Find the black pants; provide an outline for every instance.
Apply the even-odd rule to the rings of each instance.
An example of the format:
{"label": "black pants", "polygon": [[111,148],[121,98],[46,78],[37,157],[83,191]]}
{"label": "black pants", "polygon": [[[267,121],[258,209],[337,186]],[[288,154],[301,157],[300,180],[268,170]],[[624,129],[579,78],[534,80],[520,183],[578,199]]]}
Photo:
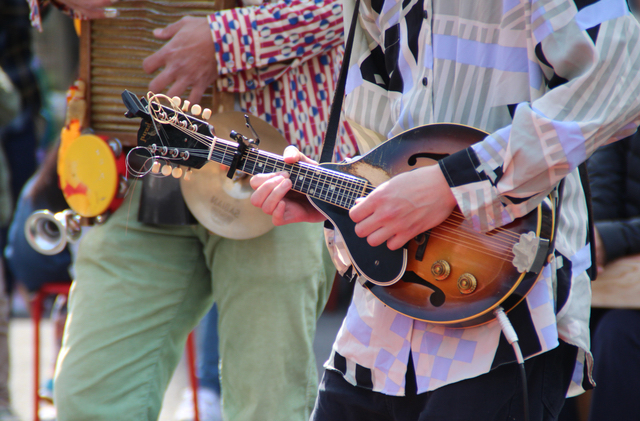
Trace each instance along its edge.
{"label": "black pants", "polygon": [[[431,392],[410,396],[401,397],[389,396],[347,383],[339,372],[328,370],[324,373],[315,407],[311,417],[312,421],[480,421],[498,420],[513,421],[524,419],[522,390],[519,367],[514,363],[501,366],[481,376],[448,385]],[[556,421],[562,407],[572,376],[578,349],[561,341],[557,348],[525,361],[527,381],[530,421]]]}
{"label": "black pants", "polygon": [[612,309],[601,318],[593,335],[592,350],[594,357],[594,378],[596,385],[591,398],[590,421],[606,421],[613,420],[617,421],[638,420],[640,416],[640,399],[638,399],[638,391],[640,387],[640,366],[638,362],[640,354],[640,311],[628,309]]}

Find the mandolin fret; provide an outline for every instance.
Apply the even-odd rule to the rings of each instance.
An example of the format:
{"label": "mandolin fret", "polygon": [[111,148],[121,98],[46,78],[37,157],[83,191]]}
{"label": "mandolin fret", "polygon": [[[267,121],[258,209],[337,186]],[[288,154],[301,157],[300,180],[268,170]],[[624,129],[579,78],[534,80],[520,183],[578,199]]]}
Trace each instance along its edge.
{"label": "mandolin fret", "polygon": [[[264,163],[263,163],[259,160],[257,155],[255,159],[249,159],[249,156],[247,159],[243,168],[245,168],[245,172],[246,172],[250,174],[256,174],[263,173]],[[248,168],[248,164],[251,168],[250,171]]]}
{"label": "mandolin fret", "polygon": [[342,175],[338,176],[320,167],[313,167],[306,170],[305,174],[295,174],[296,177],[293,188],[312,197],[337,206],[348,209],[355,203],[355,198],[360,196],[356,193],[363,190],[364,182],[356,179],[347,177]]}
{"label": "mandolin fret", "polygon": [[[253,158],[249,155],[245,160],[244,168],[248,168],[246,170],[242,170],[250,174],[257,174],[278,172],[283,170],[287,164],[282,160],[272,157],[267,156],[258,152],[255,158]],[[249,172],[248,167],[252,167]]]}
{"label": "mandolin fret", "polygon": [[292,166],[290,174],[290,178],[292,182],[292,189],[301,193],[308,194],[313,188],[311,182],[313,178],[313,173],[309,171],[309,170],[298,165],[299,166]]}
{"label": "mandolin fret", "polygon": [[231,164],[233,156],[237,148],[232,147],[229,145],[224,144],[220,145],[217,142],[213,150],[218,150],[218,154],[222,154],[220,161],[221,164],[229,166]]}
{"label": "mandolin fret", "polygon": [[[260,151],[252,150],[246,156],[239,170],[251,174],[259,174],[285,171],[290,174],[293,190],[337,206],[348,209],[354,205],[356,198],[361,196],[365,188],[365,182],[361,180],[339,173],[335,173],[322,168],[302,163],[290,164],[285,163],[280,157],[272,156]],[[228,154],[227,149],[232,149],[228,160],[223,158],[225,164],[229,165],[238,148],[225,145],[223,153]]]}

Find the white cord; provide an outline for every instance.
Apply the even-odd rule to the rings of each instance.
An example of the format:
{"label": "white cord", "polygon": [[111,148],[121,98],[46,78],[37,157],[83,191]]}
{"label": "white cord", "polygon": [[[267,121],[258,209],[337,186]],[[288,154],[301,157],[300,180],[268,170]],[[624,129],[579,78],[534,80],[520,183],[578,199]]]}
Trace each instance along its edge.
{"label": "white cord", "polygon": [[528,391],[524,361],[521,350],[518,343],[518,337],[513,327],[505,313],[502,307],[497,307],[494,312],[494,313],[508,342],[512,345],[520,370],[522,383],[523,403],[524,420],[529,421],[529,410]]}
{"label": "white cord", "polygon": [[514,329],[504,311],[502,307],[497,307],[494,312],[495,315],[508,342],[514,349],[515,354],[517,362],[520,364],[525,363],[518,342],[518,337]]}

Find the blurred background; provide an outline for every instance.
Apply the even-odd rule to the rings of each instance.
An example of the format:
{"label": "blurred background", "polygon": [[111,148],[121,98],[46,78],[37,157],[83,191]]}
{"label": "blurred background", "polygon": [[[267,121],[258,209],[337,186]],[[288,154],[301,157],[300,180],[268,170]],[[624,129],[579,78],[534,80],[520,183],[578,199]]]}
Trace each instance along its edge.
{"label": "blurred background", "polygon": [[[41,92],[42,107],[35,120],[38,164],[42,162],[49,147],[56,142],[65,119],[67,90],[78,77],[79,41],[71,19],[51,7],[43,21],[43,32],[38,32],[35,28],[31,29],[33,58],[32,67],[36,75]],[[34,420],[34,325],[30,317],[30,301],[33,296],[24,290],[14,288],[10,296],[9,347],[10,356],[9,385],[13,410],[20,421]],[[335,286],[330,302],[318,323],[318,331],[315,344],[319,375],[322,369],[322,364],[329,355],[332,343],[346,309],[350,295],[350,287],[340,280]],[[56,348],[54,342],[54,325],[51,315],[56,295],[51,295],[44,300],[43,318],[40,324],[40,383],[50,377]],[[160,417],[160,421],[170,421],[180,401],[182,391],[189,385],[186,361],[183,357],[166,394],[164,406]],[[46,413],[41,413],[42,419],[49,419]]]}

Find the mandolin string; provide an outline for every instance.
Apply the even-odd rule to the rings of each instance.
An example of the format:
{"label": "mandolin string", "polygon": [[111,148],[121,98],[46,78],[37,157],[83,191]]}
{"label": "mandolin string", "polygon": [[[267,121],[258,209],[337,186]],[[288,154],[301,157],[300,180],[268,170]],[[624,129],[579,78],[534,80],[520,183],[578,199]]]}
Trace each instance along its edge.
{"label": "mandolin string", "polygon": [[486,234],[478,234],[478,232],[465,227],[456,226],[447,221],[445,221],[437,227],[448,232],[456,234],[461,237],[472,240],[482,238],[481,242],[487,246],[493,246],[505,251],[510,251],[517,240],[506,238],[503,236],[495,237],[497,236],[489,236]]}
{"label": "mandolin string", "polygon": [[[333,195],[346,193],[361,194],[365,185],[365,181],[349,175],[332,171],[320,166],[314,166],[301,162],[296,165],[284,164],[293,171],[295,176],[301,176],[306,181],[316,181],[321,188],[327,185],[335,187]],[[252,154],[257,157],[264,156],[266,160],[271,159],[283,160],[279,157],[277,158],[267,156],[262,152],[253,150],[248,153],[250,158]]]}
{"label": "mandolin string", "polygon": [[[496,234],[495,230],[488,233],[482,233],[479,235],[485,238],[481,241],[486,244],[492,244],[497,246],[501,246],[505,248],[511,248],[515,241],[519,240],[520,236],[518,235],[513,236],[511,235],[505,235],[512,233],[508,231],[498,232]],[[449,231],[461,234],[465,233],[465,237],[470,238],[478,238],[478,231],[474,230],[468,223],[460,224],[456,224],[447,219],[437,227],[447,228]]]}
{"label": "mandolin string", "polygon": [[[513,245],[513,240],[519,240],[520,234],[505,228],[499,227],[491,231],[493,237],[488,237],[487,240],[491,243],[498,244],[501,242],[502,244],[510,249]],[[466,219],[463,214],[457,211],[453,211],[449,219],[454,219],[457,217],[459,222],[464,223]],[[369,185],[367,185],[365,189],[365,193],[360,196],[365,197],[369,193],[375,188]],[[472,232],[474,237],[477,236],[477,231],[473,230]],[[358,193],[362,193],[359,190]],[[348,210],[351,207],[347,207]]]}
{"label": "mandolin string", "polygon": [[471,245],[468,243],[455,241],[452,237],[444,235],[436,234],[432,234],[430,237],[449,242],[466,249],[472,251],[482,254],[490,256],[503,261],[509,262],[513,260],[514,253],[508,251],[502,252],[485,247],[482,246],[482,244],[476,245]]}
{"label": "mandolin string", "polygon": [[[461,224],[454,224],[449,221],[444,221],[439,227],[442,232],[457,234],[460,239],[474,240],[478,241],[478,236],[477,232],[470,229]],[[492,238],[487,238],[482,242],[486,245],[494,245],[499,249],[495,251],[500,251],[500,246],[502,246],[501,250],[508,255],[512,255],[511,251],[512,243],[498,235]],[[454,235],[450,236],[439,234],[437,232],[432,232],[432,235],[436,238],[440,238],[455,242],[456,243],[465,245],[465,247],[470,248],[467,243],[458,242],[453,240]],[[199,155],[203,157],[207,156],[207,153],[194,152],[194,155]],[[217,157],[221,157],[225,153],[216,153]],[[475,248],[476,250],[481,251],[483,250]],[[485,251],[486,254],[490,254]]]}
{"label": "mandolin string", "polygon": [[483,237],[483,243],[500,247],[505,250],[510,250],[520,237],[519,235],[510,235],[511,231],[505,230],[501,231],[495,230],[485,233],[478,234],[478,232],[472,228],[463,220],[462,223],[456,223],[452,222],[452,216],[438,226],[444,228],[449,227],[451,232],[455,232],[459,234],[466,233],[466,238],[477,238],[479,235]]}
{"label": "mandolin string", "polygon": [[[461,245],[467,249],[472,250],[507,261],[512,260],[507,256],[513,256],[513,255],[509,248],[497,249],[495,250],[480,246],[470,246],[469,242],[453,240],[456,236],[461,239],[473,240],[478,241],[478,237],[476,232],[467,229],[455,228],[455,225],[446,221],[438,227],[442,233],[438,233],[438,230],[432,232],[431,236],[440,239],[457,244]],[[497,242],[493,239],[489,239],[483,242],[484,245]],[[206,153],[197,153],[196,155],[206,156]],[[458,235],[445,235],[445,233],[452,233]],[[502,250],[503,254],[498,253]],[[513,244],[507,244],[510,246]]]}
{"label": "mandolin string", "polygon": [[[478,239],[478,235],[476,231],[465,226],[465,220],[459,212],[453,215],[454,220],[457,216],[461,223],[462,224],[455,224],[449,221],[444,221],[439,227],[445,232],[458,234],[458,237],[471,240]],[[487,237],[482,243],[490,245],[492,244],[498,247],[502,246],[502,251],[511,255],[511,248],[514,244],[506,238],[504,238],[504,234],[510,234],[511,232],[507,230],[502,230],[504,231],[496,233],[491,237]],[[208,154],[207,152],[195,150],[192,154],[205,158]],[[218,151],[213,154],[218,158],[227,153]],[[440,235],[440,238],[450,239],[445,235]],[[513,238],[520,238],[514,235]],[[279,160],[278,163],[282,164]],[[229,145],[225,145],[226,148]]]}
{"label": "mandolin string", "polygon": [[[468,234],[467,237],[478,237],[478,232],[467,226],[463,225],[456,224],[452,224],[450,220],[446,220],[440,224],[439,227],[445,227],[451,230],[451,231]],[[491,235],[491,236],[486,233],[479,234],[487,239],[482,242],[491,244],[509,246],[513,245],[512,239],[503,235]]]}
{"label": "mandolin string", "polygon": [[482,242],[489,245],[493,245],[506,249],[510,249],[513,245],[513,241],[510,239],[502,237],[504,236],[497,237],[493,236],[489,236],[485,233],[480,235],[478,232],[467,227],[454,224],[447,220],[437,226],[441,228],[446,229],[450,232],[458,233],[460,236],[464,236],[466,238],[476,238],[481,237],[483,238]]}
{"label": "mandolin string", "polygon": [[[307,174],[311,173],[311,181],[320,181],[321,177],[320,173],[324,173],[325,178],[331,178],[335,184],[342,182],[348,185],[359,182],[364,188],[360,189],[354,187],[342,186],[335,194],[342,195],[350,193],[355,195],[347,197],[343,202],[348,203],[355,202],[356,197],[366,197],[375,187],[365,184],[361,181],[354,178],[345,177],[341,173],[338,177],[332,172],[306,169]],[[176,128],[188,134],[210,149],[215,139],[210,141],[208,136],[201,134],[196,131],[188,131],[178,123],[178,114],[185,115],[174,103],[167,95],[154,95],[149,98],[149,104],[156,98],[163,98],[169,101],[172,105],[174,113],[170,120],[165,120],[164,123],[171,124]],[[513,238],[519,238],[519,234],[500,227],[492,231],[495,232],[502,232],[513,236]],[[262,154],[266,159],[268,164],[269,157],[259,151],[249,151],[249,156],[253,153],[257,160]],[[294,171],[295,167],[285,163],[280,167],[284,170],[288,169]],[[348,209],[352,206],[346,205],[341,205],[342,201],[340,199],[338,206]],[[458,216],[464,218],[464,216],[458,212],[454,211],[451,216]],[[223,162],[226,154],[226,149],[219,161]],[[162,122],[155,115],[153,119]],[[229,145],[223,141],[227,150]],[[282,161],[277,158],[276,163]],[[155,101],[161,106],[160,101]],[[317,198],[323,199],[321,196]],[[278,165],[273,166],[278,168]]]}
{"label": "mandolin string", "polygon": [[504,262],[513,263],[513,255],[509,256],[509,254],[499,253],[494,252],[481,247],[476,247],[465,244],[461,244],[457,243],[448,237],[445,237],[440,240],[452,243],[457,246],[461,246],[458,251],[463,251],[463,249],[469,252],[474,252],[493,259]]}
{"label": "mandolin string", "polygon": [[[463,214],[459,211],[458,210],[454,210],[451,215],[454,216],[461,218],[459,219],[465,221],[466,219]],[[491,231],[491,232],[496,231],[501,231],[514,232],[502,227],[498,227]],[[515,235],[518,236],[520,235]]]}
{"label": "mandolin string", "polygon": [[[307,174],[311,174],[311,180],[321,180],[320,173],[324,173],[325,179],[330,177],[335,184],[343,183],[341,190],[348,193],[360,193],[363,189],[350,189],[344,186],[354,182],[363,185],[363,182],[354,177],[350,177],[347,175],[342,175],[336,176],[336,174],[329,172],[321,168],[315,169],[301,167]],[[277,159],[274,157],[265,156],[263,152],[253,150],[248,153],[249,157],[254,157],[254,160],[259,162],[261,156],[266,165],[271,165],[277,168],[288,169],[292,171],[297,168],[290,164],[286,164],[282,159]],[[175,129],[185,132],[191,137],[208,147],[214,142],[209,141],[209,137],[196,132],[192,132],[183,127],[174,124]],[[223,143],[227,150],[230,146],[224,140],[220,139],[214,143],[218,144]],[[220,158],[220,154],[214,151],[211,155]],[[224,162],[224,155],[226,155],[226,151],[224,151],[222,157],[219,161]],[[272,159],[276,164],[268,162]]]}
{"label": "mandolin string", "polygon": [[[511,244],[511,243],[519,241],[521,233],[505,228],[499,227],[490,231],[483,233],[489,239],[493,239],[500,242],[507,243]],[[457,222],[464,226],[464,228],[471,232],[479,232],[470,226],[469,227],[469,222],[461,215],[452,215],[447,219],[451,222]]]}
{"label": "mandolin string", "polygon": [[[353,193],[348,199],[355,200],[354,195],[360,196],[364,188],[355,188],[354,186],[358,184],[364,187],[364,181],[345,175],[336,176],[336,174],[328,170],[321,167],[316,167],[302,162],[295,165],[284,163],[281,158],[270,157],[259,151],[250,151],[248,154],[248,159],[252,159],[258,163],[262,157],[262,162],[280,169],[286,170],[296,176],[303,174],[302,177],[307,181],[317,181],[330,179],[329,183],[333,183],[337,186],[336,191],[333,195],[340,195],[344,196],[344,193]],[[194,151],[193,154],[199,156],[204,156]],[[213,156],[220,156],[214,152]],[[254,168],[258,164],[254,162]],[[292,183],[298,181],[292,179]],[[275,164],[269,162],[271,159]],[[340,202],[345,201],[343,197]],[[320,184],[328,184],[326,183],[317,183]]]}
{"label": "mandolin string", "polygon": [[[500,244],[496,244],[474,235],[460,235],[461,233],[442,226],[442,224],[435,230],[430,233],[430,237],[433,237],[441,239],[448,239],[455,243],[468,247],[470,243],[477,243],[479,248],[477,248],[478,251],[483,250],[498,253],[501,255],[514,256],[510,247],[504,247]],[[491,245],[496,246],[490,248]],[[452,235],[446,235],[448,234],[454,234]]]}
{"label": "mandolin string", "polygon": [[[520,238],[520,234],[503,227],[499,227],[487,232],[487,234],[496,235],[503,234],[506,236],[516,240]],[[454,211],[449,218],[450,219],[463,224],[467,221],[463,214],[457,211]]]}
{"label": "mandolin string", "polygon": [[[305,168],[301,165],[295,166],[286,163],[280,158],[270,157],[258,150],[249,150],[248,157],[253,155],[254,169],[262,156],[264,164],[269,164],[269,160],[273,160],[272,167],[287,170],[291,173],[295,172],[299,175],[304,170],[305,174],[302,178],[317,182],[330,178],[328,184],[334,186],[343,183],[331,192],[325,192],[325,196],[331,194],[333,198],[338,197],[337,206],[349,209],[348,203],[355,203],[356,197],[364,197],[376,188],[356,178],[329,171],[321,167],[315,168]],[[170,124],[178,130],[182,131],[209,148],[214,144],[223,146],[225,151],[217,151],[215,147],[211,152],[211,156],[215,156],[222,164],[229,148],[237,149],[224,139],[213,138],[188,129],[179,124],[177,114],[183,114],[174,108],[175,114],[169,120],[160,118],[153,114],[154,120],[164,124]],[[513,238],[519,238],[519,234],[503,228],[493,229],[494,237],[485,239],[484,244],[492,243],[497,246],[502,242],[505,251],[514,244],[507,239],[501,238],[497,233],[502,233]],[[464,237],[470,239],[477,238],[477,231],[469,231]],[[462,222],[466,221],[461,213],[454,211],[450,218],[458,217]],[[209,153],[205,155],[196,149],[189,153],[203,157],[210,157]],[[460,233],[461,228],[454,228],[450,232]],[[318,199],[322,199],[323,188],[321,187]],[[444,229],[446,221],[439,226]],[[361,188],[356,188],[354,184],[360,184]],[[326,185],[326,181],[318,184]],[[337,201],[329,200],[330,204]],[[158,112],[150,107],[156,114]],[[442,238],[449,239],[444,235]]]}
{"label": "mandolin string", "polygon": [[[171,124],[177,121],[180,110],[175,108],[176,106],[173,101],[167,96],[163,94],[154,94],[151,92],[147,92],[147,98],[149,115],[153,117],[154,127],[159,136],[160,140],[164,140],[160,135],[161,132],[155,122],[159,122],[162,124]],[[172,106],[172,110],[174,111],[174,115],[169,118],[165,110],[164,111],[165,106],[163,106],[159,99],[166,99]],[[159,110],[155,110],[151,105],[155,102],[160,108]],[[159,118],[158,119],[158,115],[166,117],[164,120]],[[161,130],[164,132],[164,129]]]}

